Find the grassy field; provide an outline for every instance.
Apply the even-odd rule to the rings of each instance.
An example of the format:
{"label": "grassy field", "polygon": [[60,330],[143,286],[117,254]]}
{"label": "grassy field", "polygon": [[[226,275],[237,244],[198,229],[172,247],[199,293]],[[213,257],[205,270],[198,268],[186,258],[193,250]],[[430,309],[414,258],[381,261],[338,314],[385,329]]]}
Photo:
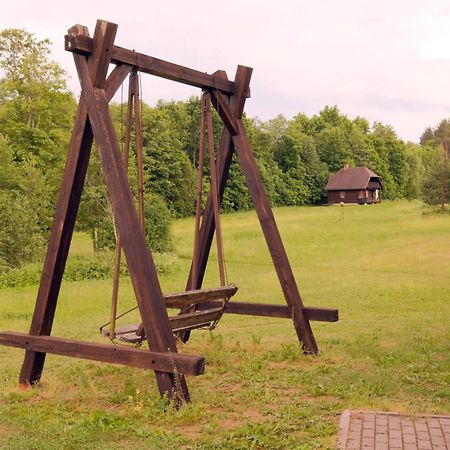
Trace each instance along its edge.
{"label": "grassy field", "polygon": [[[27,390],[18,389],[17,380],[24,351],[0,346],[0,448],[5,449],[145,449],[236,449],[241,448],[334,449],[337,441],[339,415],[345,409],[352,408],[431,413],[450,413],[450,215],[426,215],[420,202],[385,203],[375,206],[346,206],[343,219],[339,207],[294,208],[276,209],[275,214],[305,305],[340,308],[339,323],[312,323],[321,353],[319,357],[303,357],[290,320],[225,315],[215,332],[198,331],[180,351],[207,356],[206,375],[188,379],[193,403],[176,412],[159,399],[152,372],[48,355],[40,387]],[[283,298],[254,212],[223,216],[225,248],[229,281],[240,287],[235,298],[246,301],[283,303]],[[102,341],[97,328],[108,320],[111,281],[82,281],[63,284],[54,327],[54,335]],[[0,290],[0,330],[28,331],[37,288],[33,287]],[[178,220],[174,227],[178,261],[176,271],[161,280],[164,292],[183,290],[192,249],[193,219]],[[121,294],[121,310],[135,303],[130,282],[123,279]],[[77,254],[90,253],[91,247],[87,236],[77,235],[73,250]],[[216,263],[210,265],[204,286],[218,286],[218,273]]]}

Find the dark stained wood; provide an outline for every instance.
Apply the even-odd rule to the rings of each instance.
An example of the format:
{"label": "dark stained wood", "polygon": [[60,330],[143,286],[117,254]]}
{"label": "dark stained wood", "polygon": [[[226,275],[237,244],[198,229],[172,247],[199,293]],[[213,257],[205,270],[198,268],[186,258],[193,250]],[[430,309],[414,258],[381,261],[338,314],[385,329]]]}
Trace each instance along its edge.
{"label": "dark stained wood", "polygon": [[239,159],[257,214],[276,271],[278,276],[283,293],[287,304],[292,310],[293,321],[299,338],[303,343],[304,349],[307,353],[314,354],[318,354],[318,348],[310,325],[303,312],[303,303],[277,226],[272,211],[259,171],[251,146],[241,119],[236,120],[238,128],[239,134],[233,137],[233,139]]}
{"label": "dark stained wood", "polygon": [[48,353],[85,359],[125,365],[171,373],[176,372],[191,375],[200,375],[204,373],[205,362],[203,357],[191,355],[181,355],[177,353],[159,352],[154,352],[147,350],[107,344],[80,341],[50,336],[34,336],[24,333],[8,332],[0,332],[0,345],[23,348],[29,351]]}
{"label": "dark stained wood", "polygon": [[207,309],[200,311],[196,311],[184,313],[170,318],[170,322],[173,332],[179,331],[201,327],[208,326],[213,322],[217,321],[221,317],[223,313],[223,307],[221,306],[217,308]]}
{"label": "dark stained wood", "polygon": [[117,24],[112,23],[100,20],[97,20],[93,40],[93,49],[91,57],[92,60],[90,64],[96,67],[95,74],[91,71],[93,82],[93,86],[97,88],[105,88],[107,74],[111,60],[111,54],[117,30]]}
{"label": "dark stained wood", "polygon": [[[134,103],[135,126],[136,146],[137,167],[138,183],[138,194],[139,216],[142,232],[145,233],[145,221],[144,198],[144,155],[143,146],[142,127],[141,108],[140,93],[139,78],[137,73],[134,73],[133,79],[134,85],[134,97],[133,95]],[[132,81],[130,77],[130,84]]]}
{"label": "dark stained wood", "polygon": [[220,204],[218,190],[218,184],[217,165],[215,153],[211,107],[211,99],[209,93],[205,93],[206,120],[208,133],[208,145],[210,165],[210,186],[212,198],[212,205],[214,218],[216,238],[219,272],[221,286],[225,286],[226,282],[224,259],[223,239],[222,234],[220,218]]}
{"label": "dark stained wood", "polygon": [[[317,354],[318,350],[309,321],[338,321],[338,311],[334,309],[304,307],[271,208],[242,120],[243,107],[250,92],[251,68],[238,66],[234,82],[229,81],[224,71],[218,71],[210,75],[113,45],[118,25],[98,20],[94,37],[90,38],[86,28],[79,25],[72,27],[66,37],[66,48],[73,52],[82,90],[55,218],[33,318],[29,334],[8,332],[0,333],[0,344],[27,349],[20,377],[21,383],[32,383],[40,379],[46,352],[154,369],[161,394],[166,394],[177,403],[190,400],[184,373],[201,374],[204,369],[204,359],[198,356],[178,355],[173,332],[182,331],[181,338],[186,342],[193,327],[213,327],[226,308],[227,313],[292,318],[298,337],[307,353]],[[212,181],[201,224],[196,223],[196,239],[193,263],[187,285],[192,291],[163,297],[151,252],[146,247],[145,238],[137,214],[118,140],[108,108],[108,103],[127,75],[137,70],[204,89],[202,134],[208,126]],[[121,337],[138,340],[147,339],[150,351],[50,337],[61,280],[67,257],[94,135],[111,204],[126,258],[143,325],[121,330]],[[218,214],[235,148],[288,306],[240,302],[226,303],[236,291],[236,286],[225,286],[221,289],[200,290],[203,280],[213,238],[217,232],[219,260],[223,262],[220,226]],[[214,104],[225,126],[216,161],[212,136],[210,101]],[[133,90],[136,120],[140,123],[140,111],[136,103],[140,87],[134,73]],[[169,319],[166,307],[183,308],[185,312]],[[118,65],[106,80],[111,61]],[[221,267],[221,284],[225,285],[225,274]],[[142,139],[142,133],[136,126],[137,140]]]}
{"label": "dark stained wood", "polygon": [[[247,302],[240,302],[232,301],[227,304],[224,313],[235,314],[271,317],[292,319],[292,313],[290,308],[286,305],[270,304]],[[304,306],[302,309],[306,319],[310,321],[331,322],[336,322],[339,320],[338,309],[311,307]],[[210,309],[215,305],[219,306],[220,302],[213,301],[208,303],[202,303],[198,304],[198,310]]]}
{"label": "dark stained wood", "polygon": [[185,307],[190,305],[222,299],[228,299],[236,293],[238,288],[232,284],[223,287],[188,291],[170,294],[164,296],[165,303],[167,308],[172,308]]}
{"label": "dark stained wood", "polygon": [[218,113],[222,120],[225,125],[232,136],[236,135],[238,132],[236,123],[234,117],[229,108],[226,97],[221,93],[217,91],[211,90],[211,100],[214,107]]}
{"label": "dark stained wood", "polygon": [[[94,88],[89,74],[86,57],[74,54],[74,58],[82,88],[82,94],[88,110],[89,116],[99,153],[102,167],[114,216],[121,238],[131,279],[138,303],[145,332],[150,349],[154,351],[177,353],[177,349],[168,318],[154,262],[150,252],[147,248],[145,240],[134,205],[134,201],[120,152],[120,148],[108,107],[105,90]],[[175,400],[189,401],[189,396],[183,375],[177,381],[172,374],[155,371],[160,392],[167,395]]]}
{"label": "dark stained wood", "polygon": [[196,208],[195,220],[194,239],[194,245],[192,263],[192,270],[193,276],[191,277],[192,283],[190,287],[191,291],[196,289],[195,281],[197,273],[199,253],[200,227],[201,221],[202,196],[203,188],[204,161],[205,153],[205,136],[206,114],[205,96],[202,94],[200,105],[201,109],[200,114],[200,124],[199,147],[198,172],[197,177],[197,185]]}
{"label": "dark stained wood", "polygon": [[133,67],[125,64],[121,64],[116,66],[108,77],[106,86],[105,91],[108,102],[112,99],[119,88],[122,84],[126,77],[131,73],[132,68]]}
{"label": "dark stained wood", "polygon": [[[30,330],[30,334],[39,335],[50,335],[60,288],[71,240],[90,155],[93,139],[92,130],[87,115],[86,104],[82,100],[79,104],[72,134],[54,220],[51,232],[45,261]],[[45,353],[31,351],[27,351],[24,360],[19,378],[19,382],[23,384],[34,383],[40,379],[45,360]],[[98,59],[89,61],[89,69],[91,77],[96,77],[99,68]],[[96,41],[101,48],[101,39],[107,39],[104,35],[96,38]],[[109,33],[111,40],[114,33]]]}
{"label": "dark stained wood", "polygon": [[[195,280],[192,280],[192,266],[187,283],[187,289],[194,285],[198,290],[202,286],[203,280],[215,230],[214,217],[212,206],[212,194],[210,190],[203,214],[199,243],[198,269]],[[251,78],[252,72],[251,68],[239,65],[237,69],[234,81],[235,87],[235,93],[231,97],[229,103],[229,108],[234,117],[242,117],[242,116]],[[225,128],[222,134],[218,155],[218,182],[219,200],[221,203],[234,151],[234,147],[231,136],[227,128]],[[189,339],[190,333],[188,331],[179,335],[180,339],[185,343]],[[226,79],[226,75],[224,71],[219,71],[214,75]]]}
{"label": "dark stained wood", "polygon": [[[169,62],[124,48],[118,46],[114,46],[111,51],[112,55],[111,62],[118,64],[126,64],[134,66],[139,71],[185,84],[201,88],[214,88],[230,94],[235,93],[235,87],[233,82],[196,70]],[[93,40],[86,36],[71,34],[65,36],[65,46],[66,50],[77,54],[90,55],[93,50]]]}

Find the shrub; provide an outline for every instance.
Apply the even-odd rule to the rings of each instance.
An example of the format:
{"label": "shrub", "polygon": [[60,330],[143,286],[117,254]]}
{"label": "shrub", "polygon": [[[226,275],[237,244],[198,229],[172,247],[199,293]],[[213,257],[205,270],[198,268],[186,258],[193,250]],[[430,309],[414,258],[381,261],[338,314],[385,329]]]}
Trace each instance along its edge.
{"label": "shrub", "polygon": [[[78,281],[90,279],[105,279],[112,278],[114,269],[114,253],[106,251],[97,253],[93,256],[88,257],[82,256],[70,257],[67,262],[64,274],[64,280],[71,281]],[[39,284],[42,271],[42,263],[33,263],[15,268],[9,268],[0,263],[0,288],[13,287],[21,287]],[[178,269],[178,257],[172,253],[154,253],[153,255],[158,274],[168,274]],[[127,275],[127,266],[122,258],[121,275]]]}
{"label": "shrub", "polygon": [[0,257],[1,265],[12,267],[17,267],[24,263],[32,260],[37,256],[41,254],[43,246],[43,239],[36,210],[28,199],[13,191],[0,191]]}
{"label": "shrub", "polygon": [[[145,193],[144,202],[145,215],[146,235],[147,244],[153,252],[169,252],[173,250],[173,246],[171,232],[172,215],[168,208],[166,203],[160,195],[153,193]],[[98,225],[96,238],[97,248],[104,250],[111,250],[115,248],[115,235],[111,217],[107,217]]]}

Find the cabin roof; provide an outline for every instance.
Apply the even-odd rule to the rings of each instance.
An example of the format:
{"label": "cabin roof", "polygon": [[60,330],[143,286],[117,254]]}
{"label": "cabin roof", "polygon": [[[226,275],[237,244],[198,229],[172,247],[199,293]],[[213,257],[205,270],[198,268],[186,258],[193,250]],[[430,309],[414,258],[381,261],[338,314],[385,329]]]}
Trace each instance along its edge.
{"label": "cabin roof", "polygon": [[376,173],[365,167],[353,167],[353,168],[346,166],[338,171],[337,173],[331,176],[326,187],[326,191],[337,190],[349,190],[366,189],[370,181],[380,182],[380,188],[382,189],[380,177]]}

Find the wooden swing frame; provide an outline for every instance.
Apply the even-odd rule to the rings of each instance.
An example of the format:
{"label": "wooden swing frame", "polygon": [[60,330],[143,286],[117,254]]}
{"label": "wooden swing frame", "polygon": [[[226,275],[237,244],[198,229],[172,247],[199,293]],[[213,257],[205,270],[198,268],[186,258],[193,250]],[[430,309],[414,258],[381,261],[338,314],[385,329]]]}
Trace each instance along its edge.
{"label": "wooden swing frame", "polygon": [[[184,375],[201,375],[204,371],[204,358],[200,356],[178,354],[176,344],[151,252],[147,249],[144,236],[136,210],[118,140],[108,108],[108,104],[126,77],[134,70],[198,87],[210,94],[212,103],[225,125],[218,152],[217,173],[219,203],[222,198],[234,151],[236,151],[286,302],[286,306],[240,302],[229,302],[224,313],[242,314],[292,319],[298,338],[307,354],[318,354],[318,349],[309,321],[313,320],[333,322],[338,320],[338,311],[334,309],[304,307],[272,211],[242,120],[245,101],[249,97],[252,68],[238,66],[234,81],[229,80],[224,71],[217,71],[212,75],[181,66],[114,45],[118,25],[98,20],[92,39],[86,27],[77,24],[70,28],[65,38],[65,50],[72,52],[82,89],[71,140],[32,321],[29,333],[7,332],[0,333],[0,344],[27,349],[19,379],[21,384],[34,384],[40,380],[47,352],[62,355],[153,369],[161,395],[166,395],[177,404],[189,401],[189,393]],[[139,308],[149,350],[66,339],[50,336],[59,294],[94,138],[96,142],[112,208]],[[195,273],[191,270],[186,286],[188,290],[201,288],[215,230],[213,199],[210,191],[203,214],[196,250]],[[212,306],[211,301],[197,303],[197,309],[203,310]],[[183,341],[189,340],[189,329],[181,334]],[[110,63],[117,65],[107,78]]]}

